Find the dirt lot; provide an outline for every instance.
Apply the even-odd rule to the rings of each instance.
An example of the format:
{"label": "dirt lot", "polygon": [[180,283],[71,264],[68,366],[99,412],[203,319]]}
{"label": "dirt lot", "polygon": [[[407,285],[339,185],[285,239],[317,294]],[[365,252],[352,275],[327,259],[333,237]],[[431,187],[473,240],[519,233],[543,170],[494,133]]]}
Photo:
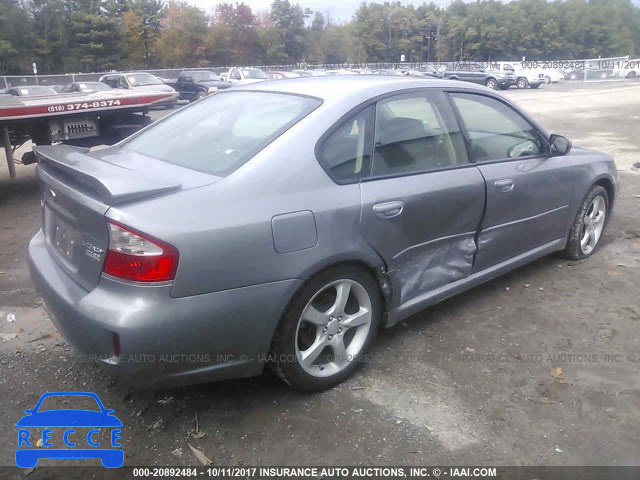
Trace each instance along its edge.
{"label": "dirt lot", "polygon": [[[17,439],[15,424],[26,408],[31,408],[43,392],[54,390],[83,390],[96,392],[124,423],[125,464],[133,465],[196,464],[188,444],[200,449],[217,465],[293,464],[338,465],[373,464],[598,465],[640,465],[640,183],[640,176],[631,168],[640,158],[640,81],[622,84],[560,85],[535,90],[506,92],[551,131],[569,135],[579,145],[601,149],[615,155],[620,167],[622,189],[601,250],[587,262],[570,262],[553,255],[430,309],[381,334],[373,351],[374,357],[354,378],[332,391],[310,396],[293,393],[268,373],[259,378],[153,392],[136,392],[75,355],[47,320],[30,283],[25,258],[26,243],[39,227],[39,194],[32,167],[18,166],[18,181],[9,183],[6,165],[0,165],[0,432],[0,465],[12,465]],[[193,438],[196,414],[202,437]],[[7,314],[15,314],[16,322],[8,323]]]}

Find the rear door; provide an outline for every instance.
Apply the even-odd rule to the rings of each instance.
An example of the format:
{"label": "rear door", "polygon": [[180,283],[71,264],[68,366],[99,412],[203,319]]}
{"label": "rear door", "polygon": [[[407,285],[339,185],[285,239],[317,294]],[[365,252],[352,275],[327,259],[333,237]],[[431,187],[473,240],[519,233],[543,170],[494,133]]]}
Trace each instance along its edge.
{"label": "rear door", "polygon": [[479,271],[563,237],[569,220],[569,202],[572,195],[573,185],[570,167],[565,157],[548,157],[546,139],[532,124],[511,106],[494,96],[475,93],[450,93],[469,140],[471,154],[486,182],[487,205],[478,238],[478,251],[473,271]]}
{"label": "rear door", "polygon": [[384,259],[397,296],[392,303],[400,305],[446,284],[471,274],[476,248],[475,238],[484,208],[485,194],[484,180],[476,167],[469,163],[463,138],[444,94],[434,89],[425,89],[414,93],[391,96],[376,103],[374,145],[370,164],[361,185],[362,203],[361,231],[365,239]]}

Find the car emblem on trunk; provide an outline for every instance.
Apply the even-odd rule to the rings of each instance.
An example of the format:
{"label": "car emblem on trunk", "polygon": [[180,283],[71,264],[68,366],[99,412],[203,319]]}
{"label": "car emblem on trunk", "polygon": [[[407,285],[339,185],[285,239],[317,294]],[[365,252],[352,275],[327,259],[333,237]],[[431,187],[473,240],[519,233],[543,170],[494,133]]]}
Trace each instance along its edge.
{"label": "car emblem on trunk", "polygon": [[84,248],[85,246],[85,254],[90,257],[96,260],[100,261],[101,259],[101,254],[104,253],[104,249],[103,249],[92,244],[86,241],[81,242]]}

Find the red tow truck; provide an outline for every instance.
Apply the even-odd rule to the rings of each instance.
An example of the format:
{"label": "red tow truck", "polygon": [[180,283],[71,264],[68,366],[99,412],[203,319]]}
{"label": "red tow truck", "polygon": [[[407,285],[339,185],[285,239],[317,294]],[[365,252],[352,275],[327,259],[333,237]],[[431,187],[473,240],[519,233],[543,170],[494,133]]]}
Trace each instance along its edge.
{"label": "red tow truck", "polygon": [[[114,143],[123,138],[122,131],[130,133],[147,125],[151,122],[148,112],[151,107],[175,104],[179,94],[175,92],[133,91],[115,90],[111,91],[100,91],[89,93],[77,93],[53,95],[37,97],[23,97],[8,95],[0,95],[0,146],[4,146],[10,177],[15,178],[14,151],[30,139],[36,145],[48,145],[54,143],[64,143],[86,147]],[[23,155],[21,163],[27,164],[36,163],[35,155],[30,151]]]}

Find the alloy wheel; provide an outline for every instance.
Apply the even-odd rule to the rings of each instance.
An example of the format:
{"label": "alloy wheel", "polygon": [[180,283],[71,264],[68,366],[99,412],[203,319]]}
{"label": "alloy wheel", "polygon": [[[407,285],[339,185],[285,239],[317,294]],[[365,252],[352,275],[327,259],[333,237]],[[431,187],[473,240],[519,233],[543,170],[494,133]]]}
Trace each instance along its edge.
{"label": "alloy wheel", "polygon": [[580,238],[580,246],[581,252],[585,255],[589,255],[595,248],[602,234],[604,227],[606,215],[606,203],[604,198],[599,195],[593,199],[584,217]]}
{"label": "alloy wheel", "polygon": [[315,377],[330,377],[342,371],[353,361],[357,359],[365,344],[372,322],[372,301],[363,285],[352,279],[340,279],[324,286],[315,294],[305,307],[299,320],[296,332],[295,347],[296,356],[299,364],[306,373]]}

